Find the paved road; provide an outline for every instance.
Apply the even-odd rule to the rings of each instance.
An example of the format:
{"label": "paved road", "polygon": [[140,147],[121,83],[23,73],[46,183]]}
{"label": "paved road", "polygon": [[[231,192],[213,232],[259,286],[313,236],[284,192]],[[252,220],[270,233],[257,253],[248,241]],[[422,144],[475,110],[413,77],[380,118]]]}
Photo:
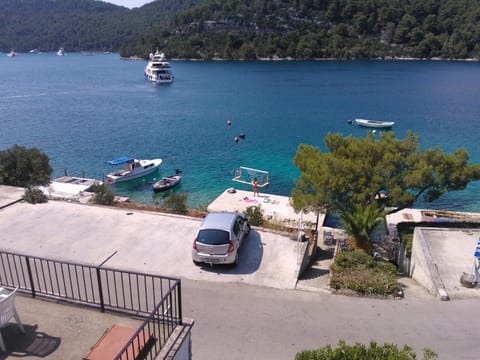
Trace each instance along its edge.
{"label": "paved road", "polygon": [[371,339],[379,343],[390,342],[400,345],[409,344],[420,356],[424,348],[430,348],[439,354],[439,359],[450,360],[478,359],[478,352],[480,337],[478,321],[478,300],[473,299],[442,302],[426,294],[414,292],[412,296],[399,300],[376,300],[294,290],[282,290],[238,284],[229,284],[183,281],[182,288],[184,316],[196,319],[192,335],[193,359],[225,360],[261,359],[292,360],[297,352],[307,349],[315,349],[329,344],[336,345],[340,339],[345,339],[350,345],[357,341],[368,344]]}

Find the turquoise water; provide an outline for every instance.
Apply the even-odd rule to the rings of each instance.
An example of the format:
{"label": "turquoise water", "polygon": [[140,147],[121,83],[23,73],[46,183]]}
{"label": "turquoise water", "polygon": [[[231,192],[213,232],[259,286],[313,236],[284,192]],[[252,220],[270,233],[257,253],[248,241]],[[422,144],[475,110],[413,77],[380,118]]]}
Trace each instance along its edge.
{"label": "turquoise water", "polygon": [[[190,206],[205,205],[230,186],[247,190],[251,187],[231,181],[233,169],[244,166],[270,171],[271,184],[266,192],[289,196],[297,171],[291,160],[301,142],[323,148],[323,138],[329,131],[364,136],[367,130],[347,124],[347,119],[364,118],[396,121],[394,132],[402,138],[409,129],[420,136],[422,147],[440,146],[449,153],[459,146],[467,149],[472,161],[480,162],[480,149],[477,126],[480,113],[480,68],[478,63],[460,62],[395,61],[255,62],[172,62],[176,82],[170,85],[156,87],[143,78],[144,61],[123,61],[116,54],[88,56],[73,53],[61,58],[53,54],[21,54],[13,59],[1,54],[0,59],[0,148],[4,149],[15,144],[39,148],[48,154],[55,176],[62,176],[66,168],[69,175],[100,179],[111,170],[105,161],[118,156],[134,155],[140,158],[162,158],[164,162],[159,171],[146,179],[113,186],[116,193],[142,203],[156,203],[164,195],[152,193],[151,184],[156,178],[170,174],[177,168],[182,169],[184,177],[178,191],[187,192]],[[433,204],[417,206],[453,210],[480,211],[480,183],[470,185],[465,191],[449,194]],[[233,138],[243,132],[247,136],[236,143]]]}

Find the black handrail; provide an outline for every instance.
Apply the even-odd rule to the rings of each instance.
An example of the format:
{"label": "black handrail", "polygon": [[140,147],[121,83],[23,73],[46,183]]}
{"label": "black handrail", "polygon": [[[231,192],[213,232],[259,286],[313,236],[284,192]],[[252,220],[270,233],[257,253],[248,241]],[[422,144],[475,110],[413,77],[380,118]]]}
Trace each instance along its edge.
{"label": "black handrail", "polygon": [[127,352],[139,347],[142,342],[145,346],[142,355],[153,359],[159,354],[166,341],[178,325],[182,325],[181,280],[173,278],[103,267],[103,263],[97,266],[24,255],[16,253],[0,251],[0,285],[13,288],[18,287],[20,292],[30,294],[32,298],[43,297],[68,302],[72,302],[99,308],[103,313],[107,309],[118,312],[137,316],[144,319],[143,323],[118,355],[129,358]]}

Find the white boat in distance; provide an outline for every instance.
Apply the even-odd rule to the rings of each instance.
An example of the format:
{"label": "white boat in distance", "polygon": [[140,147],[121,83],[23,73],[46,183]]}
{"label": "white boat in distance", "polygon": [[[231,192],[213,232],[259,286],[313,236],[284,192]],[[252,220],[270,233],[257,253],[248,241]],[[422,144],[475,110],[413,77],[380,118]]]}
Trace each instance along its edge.
{"label": "white boat in distance", "polygon": [[166,59],[165,54],[157,49],[155,54],[150,54],[150,59],[147,65],[144,70],[145,77],[152,82],[158,84],[172,83],[174,79],[171,67],[169,63]]}
{"label": "white boat in distance", "polygon": [[365,119],[355,119],[355,123],[360,126],[368,127],[373,128],[391,128],[395,123],[396,122],[390,121],[389,121],[369,120]]}
{"label": "white boat in distance", "polygon": [[62,47],[57,51],[57,55],[60,56],[64,56],[66,55],[65,52],[64,48]]}
{"label": "white boat in distance", "polygon": [[107,176],[107,182],[111,184],[117,182],[125,181],[134,179],[145,176],[151,173],[157,169],[162,163],[162,159],[142,160],[136,159],[130,156],[124,156],[108,161],[108,164],[113,165],[123,165],[123,168],[108,174]]}
{"label": "white boat in distance", "polygon": [[7,57],[12,57],[12,58],[18,55],[17,54],[13,49],[7,54]]}

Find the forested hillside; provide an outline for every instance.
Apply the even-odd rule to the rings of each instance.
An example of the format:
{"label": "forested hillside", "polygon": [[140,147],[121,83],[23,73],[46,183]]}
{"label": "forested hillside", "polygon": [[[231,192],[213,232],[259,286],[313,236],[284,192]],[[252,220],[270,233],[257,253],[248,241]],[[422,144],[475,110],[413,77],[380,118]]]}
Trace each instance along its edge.
{"label": "forested hillside", "polygon": [[45,51],[56,51],[61,45],[68,51],[95,50],[119,51],[122,56],[146,56],[156,48],[161,48],[170,58],[197,59],[240,59],[279,58],[307,59],[338,58],[348,59],[402,57],[431,58],[480,58],[480,0],[158,0],[133,10],[94,0],[0,0],[0,50],[5,52],[14,47],[16,51],[26,51],[35,48]]}
{"label": "forested hillside", "polygon": [[0,51],[10,51],[13,46],[17,52],[26,52],[32,49],[38,49],[42,51],[56,51],[60,47],[64,47],[67,52],[89,50],[103,50],[118,51],[122,45],[137,43],[150,28],[162,24],[168,25],[168,20],[177,12],[191,7],[206,0],[158,0],[142,7],[131,10],[98,0],[0,0]]}
{"label": "forested hillside", "polygon": [[169,28],[153,29],[143,38],[144,44],[160,45],[170,57],[208,59],[216,57],[226,59],[285,58],[305,59],[328,58],[369,58],[402,57],[430,58],[434,57],[453,58],[478,58],[480,54],[480,0],[209,0],[204,4],[176,15]]}

